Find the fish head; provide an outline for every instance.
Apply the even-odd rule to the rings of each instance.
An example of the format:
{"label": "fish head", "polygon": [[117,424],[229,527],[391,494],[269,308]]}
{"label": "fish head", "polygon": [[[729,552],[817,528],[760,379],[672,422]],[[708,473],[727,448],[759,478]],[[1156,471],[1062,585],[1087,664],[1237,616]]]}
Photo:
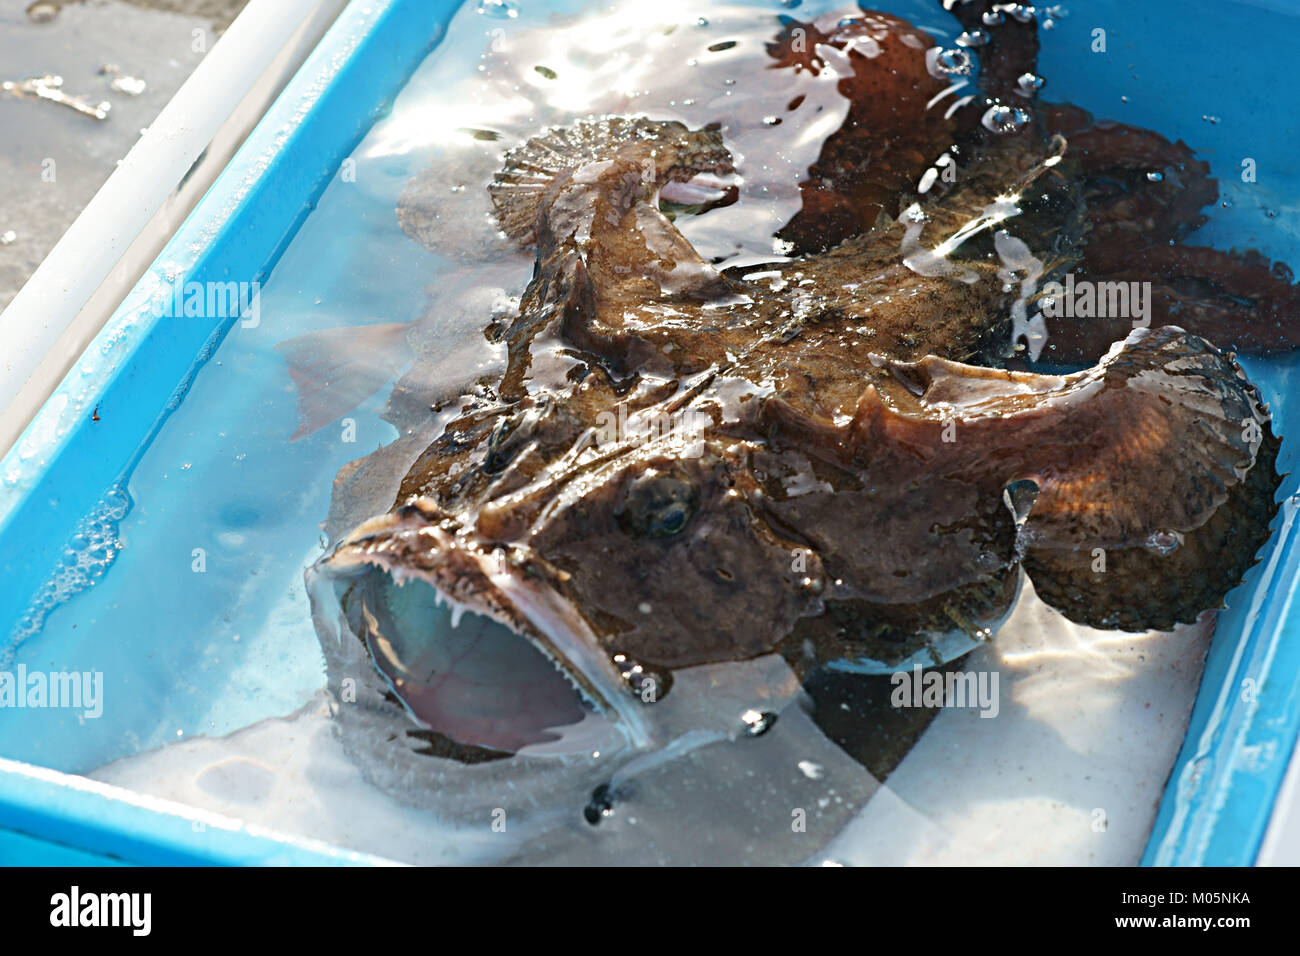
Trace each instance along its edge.
{"label": "fish head", "polygon": [[752,448],[747,442],[708,437],[691,443],[657,442],[620,452],[559,494],[529,531],[529,547],[565,574],[565,593],[591,624],[603,654],[659,674],[706,663],[748,659],[772,651],[816,601],[812,579],[820,580],[820,563],[780,537],[765,520],[756,497],[762,497],[751,470]]}
{"label": "fish head", "polygon": [[468,465],[456,486],[445,437],[411,471],[399,506],[356,527],[312,572],[340,600],[342,626],[368,644],[371,657],[418,719],[420,695],[428,696],[429,676],[392,676],[437,635],[401,604],[400,591],[408,586],[468,617],[494,620],[516,637],[516,648],[501,653],[528,656],[517,638],[524,638],[595,710],[611,714],[634,736],[648,733],[643,700],[668,691],[674,669],[753,658],[775,650],[798,618],[815,611],[821,584],[820,558],[783,539],[764,518],[751,465],[754,445],[726,434],[708,411],[688,413],[662,402],[583,419],[578,403],[548,402],[449,431],[466,447],[458,461]]}

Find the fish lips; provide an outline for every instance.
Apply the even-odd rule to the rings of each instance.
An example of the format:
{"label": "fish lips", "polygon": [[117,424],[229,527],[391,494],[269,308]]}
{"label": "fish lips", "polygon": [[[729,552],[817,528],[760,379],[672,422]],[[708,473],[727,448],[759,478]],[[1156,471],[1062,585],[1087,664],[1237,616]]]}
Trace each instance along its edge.
{"label": "fish lips", "polygon": [[[370,660],[416,723],[461,745],[508,753],[555,743],[565,726],[590,724],[593,711],[614,727],[621,742],[644,748],[654,741],[639,699],[630,692],[622,674],[576,607],[560,593],[552,576],[520,553],[484,547],[431,502],[421,498],[360,525],[307,573],[314,601],[325,597],[336,602],[339,626],[365,644]],[[591,748],[579,741],[574,750]]]}

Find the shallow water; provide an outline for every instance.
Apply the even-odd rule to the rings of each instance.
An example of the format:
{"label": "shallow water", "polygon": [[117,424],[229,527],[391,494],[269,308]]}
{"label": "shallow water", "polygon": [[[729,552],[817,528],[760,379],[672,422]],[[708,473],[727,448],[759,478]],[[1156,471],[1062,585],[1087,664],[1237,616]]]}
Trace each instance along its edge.
{"label": "shallow water", "polygon": [[[1165,637],[1081,629],[1027,596],[997,640],[957,666],[1001,676],[999,718],[985,721],[971,707],[904,724],[888,707],[797,695],[779,658],[679,675],[662,718],[687,743],[656,764],[610,743],[599,757],[542,758],[517,774],[505,763],[466,768],[429,758],[424,773],[402,765],[360,767],[334,731],[338,687],[326,688],[325,663],[303,588],[302,570],[321,554],[333,479],[341,466],[401,436],[382,417],[386,387],[335,423],[292,443],[299,411],[278,343],[310,331],[412,320],[411,348],[454,393],[500,361],[481,334],[486,314],[523,290],[532,257],[504,249],[487,218],[486,183],[502,150],[575,113],[635,112],[702,125],[724,110],[745,179],[738,203],[685,221],[683,231],[702,253],[733,265],[766,260],[782,251],[770,236],[798,207],[797,179],[847,108],[830,78],[786,77],[766,85],[742,82],[755,46],[775,33],[778,12],[807,18],[838,7],[823,3],[677,4],[595,6],[582,18],[472,2],[320,200],[262,290],[259,325],[235,327],[117,492],[99,542],[79,542],[89,588],[61,587],[41,628],[15,651],[28,666],[103,672],[105,711],[100,719],[56,710],[0,713],[4,755],[96,777],[402,860],[817,861],[969,860],[1133,863],[1139,855],[1195,693],[1210,629],[1206,624]],[[1181,85],[1189,59],[1214,46],[1192,19],[1147,24],[1170,41],[1168,68],[1129,69],[1136,37],[1117,28],[1113,59],[1091,62],[1077,53],[1106,4],[1061,20],[1043,41],[1044,95],[1183,138],[1211,158],[1225,202],[1197,238],[1217,246],[1252,245],[1295,265],[1298,184],[1282,161],[1290,147],[1282,123],[1247,136],[1240,98],[1221,93],[1212,59],[1194,109]],[[862,765],[833,743],[807,712],[839,707],[901,746],[872,745]],[[435,163],[439,177],[414,184],[419,207],[448,224],[420,235],[436,247],[429,251],[401,230],[394,210],[409,182]],[[944,42],[960,31],[937,3],[884,4]],[[595,788],[620,776],[637,783],[619,792],[613,814],[593,828],[580,815]],[[773,731],[748,740],[737,717],[753,706],[779,715]],[[1251,185],[1233,176],[1243,139],[1270,175]],[[1248,362],[1287,383],[1296,363]],[[506,811],[506,838],[492,828],[495,809]],[[1284,435],[1286,409],[1272,396]],[[785,688],[763,703],[758,689]]]}
{"label": "shallow water", "polygon": [[[777,708],[777,725],[762,737],[709,744],[655,767],[631,770],[609,817],[593,829],[578,813],[594,783],[609,778],[600,760],[568,762],[534,794],[468,768],[432,768],[418,779],[376,788],[361,774],[333,732],[330,702],[320,697],[289,719],[271,719],[223,738],[186,741],[109,764],[90,774],[96,779],[411,863],[743,863],[1136,865],[1170,766],[1181,741],[1213,627],[1182,628],[1173,635],[1103,632],[1073,625],[1031,596],[1023,600],[995,643],[965,658],[962,669],[1000,675],[997,717],[985,720],[975,708],[945,708],[884,784],[825,737],[796,698]],[[681,672],[666,705],[691,695],[715,695],[720,667]],[[744,665],[770,682],[786,667],[777,657]],[[412,808],[446,787],[441,813]],[[734,715],[753,698],[720,701]]]}

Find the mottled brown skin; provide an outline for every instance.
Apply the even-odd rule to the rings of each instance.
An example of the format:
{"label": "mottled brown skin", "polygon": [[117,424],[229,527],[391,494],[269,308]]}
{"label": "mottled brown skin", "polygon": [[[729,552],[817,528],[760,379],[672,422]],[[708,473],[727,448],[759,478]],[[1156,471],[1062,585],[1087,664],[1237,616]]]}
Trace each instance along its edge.
{"label": "mottled brown skin", "polygon": [[[829,250],[726,274],[701,259],[657,206],[658,188],[671,179],[731,169],[720,132],[623,119],[544,134],[509,155],[492,193],[507,234],[538,249],[534,277],[512,322],[494,330],[509,346],[509,366],[493,391],[465,408],[408,471],[392,511],[360,526],[323,565],[340,576],[371,568],[428,581],[453,600],[506,622],[547,650],[592,696],[609,698],[598,668],[575,666],[575,652],[557,643],[541,618],[555,616],[595,660],[629,659],[662,670],[783,651],[800,665],[838,657],[906,655],[929,635],[955,629],[976,635],[1009,608],[1022,566],[1044,599],[1078,622],[1137,630],[1193,621],[1239,581],[1267,537],[1277,479],[1267,413],[1232,356],[1174,326],[1134,331],[1096,366],[1064,377],[982,367],[1007,357],[1007,319],[1019,281],[1004,281],[987,229],[960,246],[949,274],[921,274],[899,254],[913,221],[877,194],[840,193],[834,177],[806,195],[805,209],[847,208],[852,234]],[[932,248],[1003,195],[1018,195],[1021,212],[1008,223],[1052,270],[1108,261],[1090,253],[1089,233],[1122,228],[1118,206],[1097,199],[1089,165],[1039,122],[1002,137],[966,125],[958,179],[921,198],[924,243]],[[840,141],[841,173],[879,157]],[[649,417],[660,425],[654,438],[609,423]],[[689,411],[705,424],[687,435],[671,430]],[[913,70],[898,81],[921,97],[928,91]]]}
{"label": "mottled brown skin", "polygon": [[[947,82],[930,74],[919,51],[934,45],[930,38],[899,18],[879,13],[864,13],[837,21],[835,28],[821,29],[816,23],[791,20],[767,48],[774,69],[793,69],[819,75],[828,65],[825,58],[828,46],[845,54],[854,71],[837,82],[838,91],[851,103],[844,124],[827,138],[801,186],[802,209],[777,233],[799,252],[822,251],[873,226],[882,214],[893,220],[900,213],[899,198],[911,191],[921,174],[952,141],[959,124],[944,118],[945,109],[927,109],[927,104],[945,89]],[[858,44],[870,44],[865,52]]]}
{"label": "mottled brown skin", "polygon": [[[1183,244],[1183,239],[1207,220],[1200,210],[1217,202],[1218,190],[1206,164],[1183,142],[1172,143],[1152,131],[1113,122],[1099,122],[1077,106],[1046,106],[1040,119],[1045,129],[1066,136],[1078,161],[1078,189],[1086,210],[1086,246],[1075,270],[1077,278],[1098,281],[1152,281],[1152,325],[1176,324],[1235,351],[1262,354],[1286,352],[1300,346],[1300,325],[1293,319],[1300,311],[1300,288],[1284,263],[1271,263],[1256,251],[1239,253]],[[1064,361],[1089,362],[1122,332],[1115,322],[1102,319],[1074,326],[1058,342],[1057,358]],[[1149,179],[1149,172],[1161,175],[1159,183]]]}
{"label": "mottled brown skin", "polygon": [[[995,28],[985,28],[981,17],[996,4],[977,0],[955,4],[951,12],[967,30],[984,30],[990,41],[979,48],[982,98],[944,119],[953,95],[928,110],[925,104],[946,85],[928,74],[923,57],[907,45],[884,43],[879,58],[867,58],[853,48],[854,37],[879,36],[883,27],[896,36],[920,34],[901,21],[883,14],[859,14],[827,33],[812,23],[791,21],[769,47],[774,68],[823,69],[818,43],[846,51],[855,73],[838,84],[852,104],[844,125],[828,138],[802,186],[803,208],[779,233],[800,252],[823,250],[872,225],[880,213],[896,218],[925,170],[948,145],[968,143],[987,104],[1000,103],[1029,110],[1040,135],[1062,134],[1069,142],[1069,172],[1082,221],[1071,229],[1075,278],[1099,282],[1152,281],[1152,325],[1174,324],[1236,351],[1264,354],[1289,351],[1300,345],[1300,287],[1287,267],[1251,251],[1239,253],[1182,244],[1184,239],[1207,220],[1202,210],[1218,201],[1218,189],[1208,167],[1183,141],[1171,142],[1155,131],[1095,118],[1085,110],[1066,104],[1038,104],[1017,92],[1019,76],[1037,71],[1038,25],[1007,14]],[[1126,320],[1097,319],[1056,328],[1046,360],[1080,364],[1094,362],[1129,331]],[[1038,228],[1047,241],[1063,222],[1056,217]]]}

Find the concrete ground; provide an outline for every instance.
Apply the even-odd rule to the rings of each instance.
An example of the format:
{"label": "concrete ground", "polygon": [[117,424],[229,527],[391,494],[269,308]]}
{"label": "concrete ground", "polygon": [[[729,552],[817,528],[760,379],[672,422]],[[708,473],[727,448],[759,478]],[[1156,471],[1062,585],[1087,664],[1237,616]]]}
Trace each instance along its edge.
{"label": "concrete ground", "polygon": [[[0,0],[0,85],[0,119],[0,310],[4,309],[98,189],[248,1],[237,0]],[[95,108],[106,102],[110,107],[104,120],[38,96],[24,81],[48,75],[62,76],[61,92]]]}

